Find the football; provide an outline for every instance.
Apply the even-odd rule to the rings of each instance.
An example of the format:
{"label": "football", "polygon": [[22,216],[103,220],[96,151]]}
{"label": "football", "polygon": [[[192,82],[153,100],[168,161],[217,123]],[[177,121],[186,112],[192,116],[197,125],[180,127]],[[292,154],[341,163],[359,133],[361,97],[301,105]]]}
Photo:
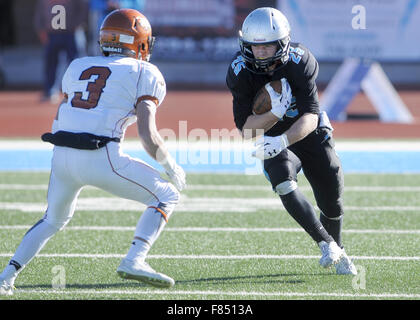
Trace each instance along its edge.
{"label": "football", "polygon": [[[267,112],[271,110],[271,101],[270,96],[265,87],[264,85],[257,93],[254,99],[253,104],[253,113],[257,115],[259,115]],[[282,82],[279,80],[274,81],[270,82],[271,87],[278,93],[281,94],[282,90]]]}

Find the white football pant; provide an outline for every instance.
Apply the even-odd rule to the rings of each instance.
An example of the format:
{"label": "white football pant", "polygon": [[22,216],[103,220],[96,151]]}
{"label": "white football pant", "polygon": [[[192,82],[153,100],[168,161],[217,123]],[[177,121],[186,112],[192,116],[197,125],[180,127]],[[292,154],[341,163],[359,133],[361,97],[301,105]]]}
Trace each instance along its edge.
{"label": "white football pant", "polygon": [[111,142],[99,150],[81,150],[55,146],[53,156],[51,173],[47,197],[48,207],[44,218],[46,222],[58,229],[62,229],[71,219],[74,213],[78,196],[82,188],[87,185],[95,186],[119,197],[137,201],[151,207],[159,208],[163,217],[167,221],[179,200],[179,193],[173,185],[160,177],[159,172],[141,160],[132,158],[122,153],[119,143]]}

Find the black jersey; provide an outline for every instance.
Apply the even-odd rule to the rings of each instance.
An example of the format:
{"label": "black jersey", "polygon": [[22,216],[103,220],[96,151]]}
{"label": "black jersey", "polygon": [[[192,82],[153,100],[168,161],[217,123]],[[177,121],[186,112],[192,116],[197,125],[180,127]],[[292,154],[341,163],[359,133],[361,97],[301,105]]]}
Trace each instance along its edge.
{"label": "black jersey", "polygon": [[226,80],[227,85],[231,92],[233,97],[233,111],[235,124],[241,131],[247,119],[252,113],[252,108],[253,100],[256,94],[266,83],[283,78],[287,79],[291,87],[293,96],[291,105],[285,114],[271,129],[266,132],[266,135],[275,136],[282,134],[299,118],[305,113],[319,113],[319,104],[317,88],[315,81],[318,74],[318,64],[315,58],[309,50],[301,44],[295,43],[291,43],[289,61],[284,67],[274,72],[273,76],[267,75],[259,75],[251,72],[245,67],[245,63],[239,51],[235,56],[230,65],[227,73]]}

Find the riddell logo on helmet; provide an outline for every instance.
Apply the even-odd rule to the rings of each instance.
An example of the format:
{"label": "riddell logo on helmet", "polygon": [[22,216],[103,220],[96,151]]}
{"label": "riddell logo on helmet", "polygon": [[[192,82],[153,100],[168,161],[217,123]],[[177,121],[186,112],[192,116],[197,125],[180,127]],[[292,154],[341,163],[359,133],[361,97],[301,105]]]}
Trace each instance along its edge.
{"label": "riddell logo on helmet", "polygon": [[115,52],[122,53],[122,48],[114,47],[105,46],[104,48],[103,46],[103,50],[106,51]]}
{"label": "riddell logo on helmet", "polygon": [[256,38],[254,38],[254,41],[266,41],[266,39],[264,38],[260,39]]}

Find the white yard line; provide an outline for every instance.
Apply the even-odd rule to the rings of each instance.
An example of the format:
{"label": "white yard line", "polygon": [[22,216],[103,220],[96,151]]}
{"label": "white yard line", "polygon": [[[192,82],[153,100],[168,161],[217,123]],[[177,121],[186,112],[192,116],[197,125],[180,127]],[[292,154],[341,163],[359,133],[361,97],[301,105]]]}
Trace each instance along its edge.
{"label": "white yard line", "polygon": [[[209,190],[222,191],[272,191],[271,187],[267,184],[268,185],[211,185],[193,184],[187,186],[186,190],[202,190],[207,191]],[[361,192],[420,192],[420,186],[346,186],[344,191]],[[43,184],[0,184],[0,190],[47,190],[49,185]],[[308,191],[311,190],[310,186],[301,186],[300,189],[304,191]],[[85,188],[93,190],[98,188],[92,187],[87,187]]]}
{"label": "white yard line", "polygon": [[44,184],[0,184],[0,190],[46,190],[48,189],[48,185]]}
{"label": "white yard line", "polygon": [[[236,260],[259,259],[280,259],[284,260],[291,259],[320,259],[319,255],[149,255],[146,259],[179,259],[196,260],[200,259],[217,260]],[[126,254],[100,254],[78,253],[68,253],[66,254],[39,254],[35,257],[44,258],[101,258],[105,259],[118,258],[124,258]],[[420,256],[348,256],[351,258],[357,260],[381,260],[410,261],[420,261]],[[0,253],[0,257],[9,257],[13,256],[13,253]]]}
{"label": "white yard line", "polygon": [[[277,197],[267,198],[226,198],[214,197],[210,198],[202,197],[189,197],[182,194],[180,203],[176,206],[176,212],[183,212],[214,213],[221,212],[225,213],[250,212],[255,212],[261,210],[284,210],[281,200]],[[80,197],[77,202],[76,211],[111,211],[115,212],[132,211],[145,211],[146,205],[134,201],[120,198],[110,197],[94,197],[88,198]],[[362,212],[369,211],[383,212],[390,211],[420,213],[420,206],[346,206],[343,210],[350,211],[358,211]],[[26,212],[37,212],[35,213],[45,212],[47,206],[46,202],[42,203],[38,202],[34,203],[28,202],[0,202],[0,210],[16,210]]]}
{"label": "white yard line", "polygon": [[[164,232],[304,232],[304,230],[300,228],[244,228],[222,227],[167,227]],[[341,231],[344,233],[371,234],[420,234],[420,230],[404,230],[382,229],[349,229]],[[63,230],[88,231],[134,231],[136,227],[112,226],[68,226]],[[31,225],[0,225],[0,230],[26,230],[32,227]]]}
{"label": "white yard line", "polygon": [[[202,185],[198,184],[196,185],[187,185],[186,190],[201,190],[208,191],[206,190],[225,191],[272,191],[271,187],[267,183],[267,185],[211,185]],[[343,191],[362,192],[420,192],[420,186],[362,186],[345,186]],[[310,186],[301,186],[298,188],[304,191],[308,191],[312,190]]]}
{"label": "white yard line", "polygon": [[140,295],[144,294],[149,296],[152,295],[172,295],[176,296],[183,295],[222,296],[231,296],[235,297],[242,296],[250,297],[254,296],[273,297],[281,297],[285,296],[290,297],[320,297],[325,296],[329,297],[358,298],[420,298],[420,294],[392,293],[347,293],[315,292],[269,292],[247,291],[204,291],[164,290],[158,290],[154,289],[148,290],[97,290],[93,289],[75,290],[71,289],[51,290],[42,289],[42,290],[21,289],[17,288],[16,294],[24,293],[53,294],[64,295],[69,294],[93,294],[128,295]]}

